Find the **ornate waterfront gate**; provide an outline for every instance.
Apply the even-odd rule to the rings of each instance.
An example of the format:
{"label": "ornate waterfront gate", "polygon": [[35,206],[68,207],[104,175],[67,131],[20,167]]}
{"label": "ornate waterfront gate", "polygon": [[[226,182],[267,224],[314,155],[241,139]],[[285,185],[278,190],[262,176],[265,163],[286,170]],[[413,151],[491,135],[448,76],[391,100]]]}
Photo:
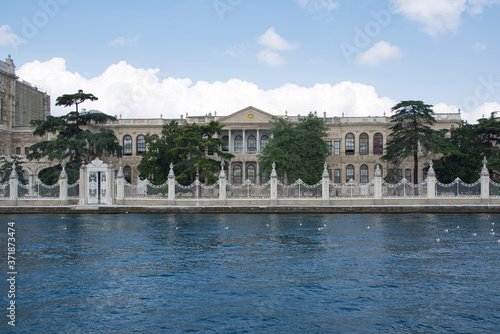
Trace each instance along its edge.
{"label": "ornate waterfront gate", "polygon": [[89,164],[85,166],[82,166],[81,175],[81,180],[85,180],[85,190],[80,192],[80,204],[113,204],[113,193],[114,185],[113,181],[114,171],[112,164],[109,166],[97,157]]}

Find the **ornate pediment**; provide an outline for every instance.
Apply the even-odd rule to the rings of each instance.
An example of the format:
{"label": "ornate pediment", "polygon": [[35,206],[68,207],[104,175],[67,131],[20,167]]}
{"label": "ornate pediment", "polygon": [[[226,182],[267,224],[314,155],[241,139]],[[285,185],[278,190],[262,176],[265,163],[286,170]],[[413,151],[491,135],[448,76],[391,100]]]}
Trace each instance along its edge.
{"label": "ornate pediment", "polygon": [[219,121],[224,124],[245,123],[245,124],[260,123],[267,123],[275,116],[271,114],[251,106],[248,107],[227,116],[220,119]]}
{"label": "ornate pediment", "polygon": [[108,167],[108,165],[104,163],[101,159],[97,158],[95,158],[91,163],[87,165],[87,167],[106,168]]}

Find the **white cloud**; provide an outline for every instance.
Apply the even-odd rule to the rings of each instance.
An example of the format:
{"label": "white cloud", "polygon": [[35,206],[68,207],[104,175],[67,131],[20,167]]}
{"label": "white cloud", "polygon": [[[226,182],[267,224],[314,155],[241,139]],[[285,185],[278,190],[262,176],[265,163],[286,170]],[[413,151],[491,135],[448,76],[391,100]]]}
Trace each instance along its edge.
{"label": "white cloud", "polygon": [[275,52],[268,50],[263,50],[259,52],[258,51],[257,56],[258,60],[264,63],[271,65],[278,65],[283,64],[285,60],[282,56]]}
{"label": "white cloud", "polygon": [[371,48],[365,52],[361,53],[357,56],[357,63],[360,64],[373,66],[378,65],[385,61],[396,58],[400,57],[402,53],[400,48],[396,46],[392,46],[389,42],[383,41],[379,41]]}
{"label": "white cloud", "polygon": [[339,8],[339,4],[337,1],[329,0],[294,0],[301,8],[306,9],[312,11],[320,11],[322,10],[331,11],[336,9]]}
{"label": "white cloud", "polygon": [[472,49],[477,52],[486,50],[486,44],[477,42],[473,44]]}
{"label": "white cloud", "polygon": [[500,0],[392,0],[395,13],[401,14],[411,20],[419,22],[424,25],[423,31],[434,37],[450,32],[456,32],[461,22],[462,16],[466,12],[472,15],[481,14],[486,6],[500,3]]}
{"label": "white cloud", "polygon": [[21,38],[17,35],[9,25],[3,25],[1,26],[0,27],[0,46],[18,45],[22,43],[23,42]]}
{"label": "white cloud", "polygon": [[[111,115],[121,115],[125,118],[158,118],[162,113],[164,118],[179,118],[181,114],[200,115],[216,111],[218,115],[226,115],[251,105],[271,113],[281,115],[287,110],[290,115],[305,114],[311,111],[317,111],[321,116],[325,110],[329,116],[341,116],[343,112],[347,116],[373,116],[388,113],[395,102],[389,98],[378,96],[374,87],[347,81],[335,85],[325,84],[317,84],[312,87],[303,87],[292,84],[287,84],[273,90],[263,90],[253,83],[237,79],[231,79],[225,82],[216,81],[211,83],[203,81],[193,83],[190,79],[168,78],[160,79],[161,75],[159,69],[143,69],[135,68],[123,61],[110,66],[100,75],[89,79],[67,70],[65,60],[60,58],[54,58],[46,62],[35,61],[21,66],[17,73],[20,78],[36,85],[50,94],[52,102],[59,96],[76,92],[80,89],[97,96],[99,100],[82,104],[82,108],[100,110]],[[70,112],[70,108],[56,107],[52,105],[52,115],[61,115]]]}
{"label": "white cloud", "polygon": [[271,27],[262,35],[258,38],[258,43],[268,48],[269,49],[281,51],[289,50],[297,48],[299,46],[299,42],[291,43],[288,42],[279,35],[275,31],[274,27]]}
{"label": "white cloud", "polygon": [[139,39],[139,35],[137,35],[132,38],[128,38],[122,37],[117,38],[109,43],[109,45],[114,46],[121,47],[125,47],[136,46]]}
{"label": "white cloud", "polygon": [[[35,61],[23,65],[16,73],[19,77],[45,90],[51,95],[53,115],[64,115],[72,109],[54,106],[56,98],[64,94],[71,94],[81,89],[98,97],[97,101],[82,103],[81,108],[100,110],[110,115],[121,115],[125,118],[159,118],[161,113],[166,118],[179,118],[181,114],[202,115],[216,111],[219,116],[227,115],[251,105],[276,115],[283,115],[287,109],[289,115],[305,115],[311,111],[317,111],[321,117],[325,111],[328,117],[339,116],[372,116],[391,115],[390,110],[397,102],[387,97],[380,97],[373,86],[346,81],[334,85],[328,84],[317,84],[311,87],[303,87],[293,84],[287,84],[275,89],[263,90],[253,83],[237,79],[231,79],[225,82],[218,81],[210,83],[205,81],[194,82],[187,78],[182,79],[169,77],[163,79],[159,69],[137,69],[123,61],[108,67],[101,75],[89,79],[67,70],[65,60],[61,58],[54,58],[46,62]],[[487,118],[492,111],[500,110],[500,104],[496,102],[489,102],[478,106],[472,111],[462,112],[462,118],[473,123],[484,114]],[[459,107],[439,103],[434,108],[435,112],[457,113]]]}

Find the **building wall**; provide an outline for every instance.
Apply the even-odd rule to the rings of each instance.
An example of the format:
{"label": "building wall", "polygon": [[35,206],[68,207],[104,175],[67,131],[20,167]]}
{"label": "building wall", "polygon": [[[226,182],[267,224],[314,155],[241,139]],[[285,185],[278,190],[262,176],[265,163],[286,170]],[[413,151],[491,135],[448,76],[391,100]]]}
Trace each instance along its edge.
{"label": "building wall", "polygon": [[30,126],[30,122],[33,120],[42,120],[50,114],[50,98],[46,93],[41,91],[36,87],[24,81],[17,81],[16,85],[14,121],[14,126]]}
{"label": "building wall", "polygon": [[[325,140],[332,143],[332,152],[327,158],[326,162],[331,173],[332,182],[346,183],[348,180],[347,169],[351,167],[354,172],[354,181],[360,183],[369,182],[373,179],[377,160],[381,163],[384,178],[391,166],[381,160],[384,150],[380,153],[374,152],[374,138],[376,134],[382,137],[382,148],[385,147],[389,133],[390,117],[336,117],[328,118],[325,114],[323,118],[328,131]],[[252,169],[256,171],[253,181],[258,184],[266,182],[259,177],[259,162],[258,155],[263,148],[260,144],[262,137],[266,136],[270,139],[269,130],[272,125],[268,122],[274,117],[287,117],[290,122],[300,122],[300,116],[272,115],[251,106],[230,115],[222,117],[209,114],[205,116],[192,116],[175,120],[181,124],[190,123],[205,124],[213,120],[221,122],[224,126],[220,137],[228,136],[228,151],[236,156],[229,163],[228,180],[233,183],[239,183],[239,178],[243,181],[251,177],[250,173]],[[171,119],[120,119],[105,125],[114,131],[122,146],[124,145],[124,139],[127,135],[131,141],[131,153],[123,156],[122,160],[124,168],[130,168],[130,179],[134,184],[139,176],[137,167],[141,159],[141,154],[137,150],[138,138],[147,134],[161,134],[162,125],[170,123]],[[450,114],[436,114],[437,121],[435,125],[436,129],[449,129],[460,124],[460,114]],[[401,170],[401,177],[410,176],[413,183],[413,159],[407,159],[397,168]],[[419,163],[419,183],[426,179],[423,170],[428,163],[424,158]],[[354,138],[354,150],[350,152],[346,151],[346,137],[351,133]],[[361,151],[360,138],[364,133],[368,139],[367,146],[367,152]],[[257,140],[256,147],[250,147],[252,135]],[[107,163],[118,158],[108,157],[101,157]],[[335,142],[339,143],[339,150],[337,155],[334,149]],[[335,179],[335,169],[339,170],[339,179]],[[241,137],[241,145],[237,145],[237,136]],[[367,173],[362,177],[362,169]],[[405,174],[408,169],[410,175]]]}

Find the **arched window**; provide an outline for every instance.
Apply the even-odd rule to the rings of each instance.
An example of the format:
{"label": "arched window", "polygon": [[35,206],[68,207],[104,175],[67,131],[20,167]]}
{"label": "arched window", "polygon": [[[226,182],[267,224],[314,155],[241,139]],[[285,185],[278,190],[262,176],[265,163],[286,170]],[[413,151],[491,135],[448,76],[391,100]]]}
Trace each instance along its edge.
{"label": "arched window", "polygon": [[254,165],[248,165],[247,170],[247,179],[251,181],[253,183],[255,183],[256,175],[256,170]]}
{"label": "arched window", "polygon": [[240,165],[235,165],[233,168],[233,182],[234,184],[238,184],[242,183],[242,169]]}
{"label": "arched window", "polygon": [[354,155],[355,138],[353,134],[352,133],[348,133],[346,136],[345,149],[345,154],[348,155]]}
{"label": "arched window", "polygon": [[368,166],[364,164],[360,167],[360,183],[368,183]]}
{"label": "arched window", "polygon": [[266,146],[267,145],[269,141],[269,137],[267,135],[263,135],[262,137],[261,135],[260,142],[260,151],[263,151]]}
{"label": "arched window", "polygon": [[146,146],[145,137],[142,135],[138,135],[136,141],[137,148],[136,149],[137,152],[136,153],[137,155],[141,155],[142,153],[146,151]]}
{"label": "arched window", "polygon": [[132,155],[132,137],[129,135],[125,135],[123,138],[123,154],[126,155]]}
{"label": "arched window", "polygon": [[369,138],[367,134],[366,133],[362,133],[360,136],[360,141],[359,146],[360,144],[359,151],[360,155],[368,155],[369,153]]}
{"label": "arched window", "polygon": [[252,152],[257,150],[256,143],[257,145],[256,138],[254,135],[250,135],[247,140],[247,151],[252,151]]}
{"label": "arched window", "polygon": [[226,135],[222,137],[222,140],[225,141],[225,144],[223,144],[222,149],[222,151],[226,152],[229,151],[229,145],[228,147],[229,140],[229,136]]}
{"label": "arched window", "polygon": [[384,154],[383,153],[383,137],[381,133],[376,133],[373,138],[373,154],[378,155]]}
{"label": "arched window", "polygon": [[234,144],[234,151],[243,151],[243,140],[242,136],[238,135],[235,137]]}
{"label": "arched window", "polygon": [[132,175],[131,171],[131,167],[127,165],[123,169],[124,179],[129,183],[131,183],[131,173]]}
{"label": "arched window", "polygon": [[346,168],[346,182],[349,182],[351,179],[354,180],[354,166],[352,165],[348,165]]}

